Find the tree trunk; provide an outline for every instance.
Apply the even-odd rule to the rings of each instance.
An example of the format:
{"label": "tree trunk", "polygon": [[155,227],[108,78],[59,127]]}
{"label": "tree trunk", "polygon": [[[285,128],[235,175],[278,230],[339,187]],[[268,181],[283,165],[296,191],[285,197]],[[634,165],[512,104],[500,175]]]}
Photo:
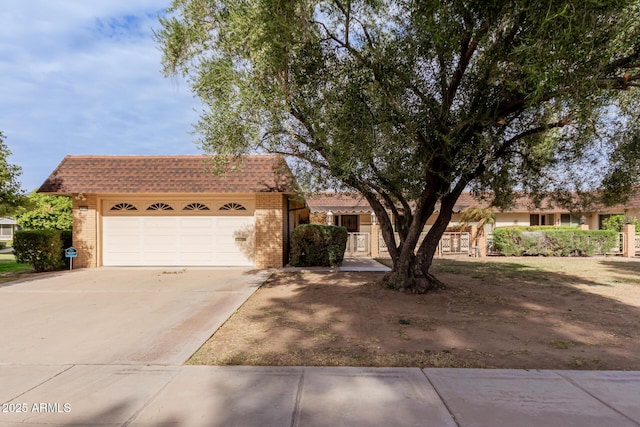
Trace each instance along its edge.
{"label": "tree trunk", "polygon": [[432,291],[440,290],[446,288],[445,284],[438,279],[428,271],[428,267],[424,268],[418,263],[416,257],[412,256],[413,260],[405,264],[401,267],[395,268],[384,276],[383,282],[387,287],[398,290],[402,292],[417,294],[423,294]]}
{"label": "tree trunk", "polygon": [[443,289],[446,285],[429,272],[439,243],[451,219],[454,205],[461,190],[457,189],[443,197],[439,214],[420,246],[419,251],[414,255],[415,248],[427,218],[412,225],[406,241],[413,244],[404,245],[398,259],[394,261],[394,265],[392,271],[386,274],[383,281],[387,287],[409,293],[421,294],[431,291]]}
{"label": "tree trunk", "polygon": [[432,249],[429,256],[421,255],[419,251],[417,257],[415,254],[415,248],[424,225],[422,224],[411,228],[399,257],[394,261],[394,265],[392,271],[386,274],[383,281],[387,287],[409,293],[421,294],[431,291],[445,288],[444,283],[439,280],[429,272],[430,267],[441,236],[447,226],[439,232],[435,232],[433,227],[427,235],[421,247],[425,246],[425,242],[430,243],[426,246]]}

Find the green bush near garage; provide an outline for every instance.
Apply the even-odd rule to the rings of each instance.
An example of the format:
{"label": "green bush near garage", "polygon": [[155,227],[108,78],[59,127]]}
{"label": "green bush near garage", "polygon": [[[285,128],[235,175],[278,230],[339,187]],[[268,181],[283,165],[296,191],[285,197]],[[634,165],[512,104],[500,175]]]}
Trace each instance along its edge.
{"label": "green bush near garage", "polygon": [[36,272],[50,271],[65,268],[64,255],[64,238],[69,239],[68,232],[63,236],[63,232],[56,230],[30,230],[28,231],[17,231],[14,237],[13,248],[14,254],[18,263],[26,263],[32,266]]}
{"label": "green bush near garage", "polygon": [[499,227],[494,230],[493,235],[494,248],[499,253],[506,256],[590,256],[596,254],[603,254],[611,252],[617,245],[617,232],[605,230],[580,230],[575,228],[557,227],[540,228],[522,227]]}
{"label": "green bush near garage", "polygon": [[291,243],[290,262],[291,266],[338,266],[343,262],[348,235],[347,229],[345,227],[316,224],[305,224],[297,227],[293,232]]}

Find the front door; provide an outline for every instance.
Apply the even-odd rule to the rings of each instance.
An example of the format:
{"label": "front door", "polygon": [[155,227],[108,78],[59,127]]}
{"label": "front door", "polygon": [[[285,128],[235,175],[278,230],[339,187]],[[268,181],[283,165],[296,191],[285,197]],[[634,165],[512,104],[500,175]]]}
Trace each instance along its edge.
{"label": "front door", "polygon": [[353,233],[358,232],[358,216],[356,215],[342,215],[341,218],[342,222],[342,226],[346,228],[348,232]]}

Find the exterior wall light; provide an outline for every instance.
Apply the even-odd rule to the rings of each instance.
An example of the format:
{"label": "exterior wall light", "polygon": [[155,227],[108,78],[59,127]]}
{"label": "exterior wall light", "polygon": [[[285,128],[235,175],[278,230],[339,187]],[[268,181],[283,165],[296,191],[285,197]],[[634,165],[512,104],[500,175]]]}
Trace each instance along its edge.
{"label": "exterior wall light", "polygon": [[333,225],[333,220],[334,216],[333,212],[329,210],[327,213],[326,220],[327,218],[327,224],[329,225]]}

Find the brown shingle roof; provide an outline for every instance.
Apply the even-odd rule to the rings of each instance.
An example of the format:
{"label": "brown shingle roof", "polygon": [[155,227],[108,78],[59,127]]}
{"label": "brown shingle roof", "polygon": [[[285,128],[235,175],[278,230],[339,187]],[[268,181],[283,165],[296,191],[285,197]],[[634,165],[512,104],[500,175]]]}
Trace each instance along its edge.
{"label": "brown shingle roof", "polygon": [[312,212],[324,212],[331,211],[334,213],[364,213],[373,212],[365,198],[357,193],[345,192],[324,192],[322,193],[315,193],[306,197],[307,202]]}
{"label": "brown shingle roof", "polygon": [[[338,193],[315,193],[307,197],[307,202],[312,212],[326,212],[330,210],[334,213],[364,213],[372,211],[366,199],[356,193]],[[536,213],[555,212],[564,211],[566,209],[550,206],[548,202],[544,202],[539,208],[535,207],[532,200],[527,197],[516,197],[514,206],[510,209],[506,209],[505,212],[516,213],[526,213],[531,212]],[[475,207],[486,208],[490,206],[489,201],[474,197],[470,192],[463,192],[458,199],[453,210],[456,213],[460,212],[469,207]],[[441,208],[439,202],[436,206],[436,212]],[[500,212],[500,210],[493,208],[494,212]]]}
{"label": "brown shingle roof", "polygon": [[239,169],[217,176],[213,174],[211,164],[207,162],[208,156],[201,155],[149,156],[100,156],[67,156],[44,182],[38,191],[42,193],[64,194],[81,193],[93,194],[98,193],[198,193],[293,192],[295,182],[292,173],[280,156],[262,155],[245,156]]}

